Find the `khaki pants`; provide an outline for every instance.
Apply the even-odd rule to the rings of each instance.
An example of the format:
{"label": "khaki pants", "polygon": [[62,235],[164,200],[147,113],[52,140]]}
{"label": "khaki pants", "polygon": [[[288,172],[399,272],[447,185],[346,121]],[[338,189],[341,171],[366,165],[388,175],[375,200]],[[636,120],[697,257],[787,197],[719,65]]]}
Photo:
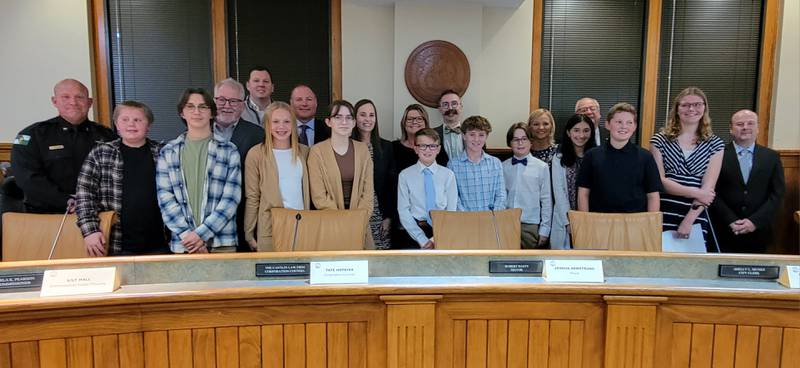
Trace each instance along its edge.
{"label": "khaki pants", "polygon": [[542,246],[539,246],[538,243],[540,237],[538,232],[539,228],[539,224],[529,224],[521,223],[521,249],[542,249],[546,247]]}
{"label": "khaki pants", "polygon": [[209,253],[234,253],[237,251],[236,246],[223,246],[219,247],[208,247]]}

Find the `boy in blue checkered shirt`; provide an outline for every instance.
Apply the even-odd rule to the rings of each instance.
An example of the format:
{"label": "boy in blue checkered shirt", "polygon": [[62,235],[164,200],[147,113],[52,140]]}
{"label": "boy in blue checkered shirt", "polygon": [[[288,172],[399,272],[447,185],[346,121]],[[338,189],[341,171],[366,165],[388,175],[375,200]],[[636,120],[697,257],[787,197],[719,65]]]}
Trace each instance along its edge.
{"label": "boy in blue checkered shirt", "polygon": [[502,210],[506,209],[506,191],[501,161],[483,151],[488,135],[491,131],[491,125],[486,118],[479,116],[471,116],[461,124],[461,128],[465,150],[458,156],[449,160],[448,167],[455,173],[458,192],[458,211],[471,211]]}

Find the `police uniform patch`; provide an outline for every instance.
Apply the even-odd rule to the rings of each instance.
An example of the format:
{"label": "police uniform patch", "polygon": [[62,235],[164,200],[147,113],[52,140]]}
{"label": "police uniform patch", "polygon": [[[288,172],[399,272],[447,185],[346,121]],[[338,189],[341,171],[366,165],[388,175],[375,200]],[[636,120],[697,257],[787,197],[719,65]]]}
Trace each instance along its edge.
{"label": "police uniform patch", "polygon": [[13,144],[18,145],[27,145],[30,141],[30,135],[20,134],[14,139]]}

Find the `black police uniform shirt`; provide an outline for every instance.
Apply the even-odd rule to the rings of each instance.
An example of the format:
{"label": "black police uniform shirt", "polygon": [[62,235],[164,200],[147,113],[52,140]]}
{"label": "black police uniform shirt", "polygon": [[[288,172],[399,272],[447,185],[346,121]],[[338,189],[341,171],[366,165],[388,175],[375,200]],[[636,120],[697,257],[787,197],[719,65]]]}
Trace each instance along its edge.
{"label": "black police uniform shirt", "polygon": [[22,130],[14,140],[11,159],[13,173],[19,186],[25,194],[25,207],[28,212],[43,213],[64,213],[70,195],[75,193],[77,178],[84,160],[97,141],[108,141],[117,137],[112,130],[88,119],[76,126],[59,116],[51,119],[33,124]]}

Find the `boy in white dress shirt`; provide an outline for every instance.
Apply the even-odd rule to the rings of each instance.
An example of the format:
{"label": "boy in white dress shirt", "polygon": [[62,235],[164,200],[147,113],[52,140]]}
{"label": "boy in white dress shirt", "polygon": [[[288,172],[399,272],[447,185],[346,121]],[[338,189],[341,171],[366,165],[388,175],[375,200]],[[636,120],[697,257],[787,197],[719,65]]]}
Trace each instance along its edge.
{"label": "boy in white dress shirt", "polygon": [[417,163],[405,169],[399,174],[398,183],[398,212],[401,224],[409,236],[408,242],[413,243],[423,249],[431,249],[435,247],[434,242],[432,224],[430,217],[430,210],[442,210],[455,211],[457,207],[458,197],[455,175],[451,170],[436,163],[436,157],[441,150],[440,137],[436,131],[428,127],[417,132],[415,136],[415,150],[419,159]]}
{"label": "boy in white dress shirt", "polygon": [[532,137],[526,123],[519,122],[512,125],[507,132],[507,144],[512,150],[513,156],[502,163],[507,193],[507,208],[522,208],[521,221],[521,245],[523,249],[545,248],[550,232],[550,225],[552,217],[552,205],[549,170],[546,163],[532,156],[530,152]]}

